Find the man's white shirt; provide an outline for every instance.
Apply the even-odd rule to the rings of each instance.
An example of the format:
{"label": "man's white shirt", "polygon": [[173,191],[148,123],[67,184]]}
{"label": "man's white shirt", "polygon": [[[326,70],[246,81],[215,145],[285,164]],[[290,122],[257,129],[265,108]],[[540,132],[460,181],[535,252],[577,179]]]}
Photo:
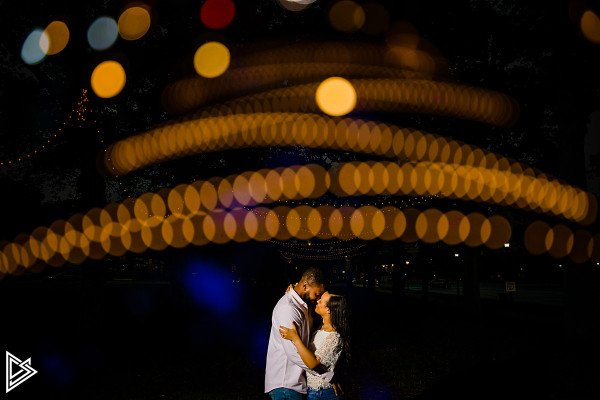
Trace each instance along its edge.
{"label": "man's white shirt", "polygon": [[[279,330],[280,325],[291,328],[293,321],[303,343],[308,347],[312,325],[312,318],[306,304],[294,289],[291,289],[280,299],[273,310],[272,321],[267,354],[265,378],[265,393],[278,388],[287,388],[305,394],[307,390],[305,371],[314,375],[319,375],[308,368],[302,360],[293,342],[281,337]],[[319,376],[329,381],[334,376],[332,371]]]}

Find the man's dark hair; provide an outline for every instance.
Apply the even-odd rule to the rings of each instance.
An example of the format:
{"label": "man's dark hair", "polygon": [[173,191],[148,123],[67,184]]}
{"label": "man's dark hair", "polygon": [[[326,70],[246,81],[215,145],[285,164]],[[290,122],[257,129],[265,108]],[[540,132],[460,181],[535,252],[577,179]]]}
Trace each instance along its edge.
{"label": "man's dark hair", "polygon": [[325,284],[325,280],[323,272],[320,269],[312,267],[304,271],[304,272],[300,280],[300,282],[304,282],[304,281],[308,282],[311,286],[314,284],[318,285]]}

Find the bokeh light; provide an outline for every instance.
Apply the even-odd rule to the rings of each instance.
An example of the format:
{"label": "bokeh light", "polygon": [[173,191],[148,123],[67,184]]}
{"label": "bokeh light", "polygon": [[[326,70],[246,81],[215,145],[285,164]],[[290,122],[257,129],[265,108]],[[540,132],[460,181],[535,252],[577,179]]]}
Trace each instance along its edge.
{"label": "bokeh light", "polygon": [[329,20],[332,26],[337,30],[344,33],[351,33],[360,30],[365,22],[365,12],[361,5],[351,0],[341,0],[331,6],[329,13]]}
{"label": "bokeh light", "polygon": [[482,228],[487,218],[483,215],[477,212],[472,212],[460,221],[459,226],[459,234],[463,240],[466,245],[470,247],[476,247],[482,245],[485,239],[482,236]]}
{"label": "bokeh light", "polygon": [[184,280],[184,286],[196,306],[201,307],[212,313],[217,314],[229,313],[234,311],[239,308],[242,303],[240,289],[235,289],[232,284],[230,275],[217,265],[215,265],[205,260],[198,259],[191,262],[185,267],[182,275]]}
{"label": "bokeh light", "polygon": [[231,23],[235,15],[235,4],[230,0],[206,0],[200,10],[200,19],[205,26],[212,29],[220,29],[225,27]]}
{"label": "bokeh light", "polygon": [[36,28],[29,34],[23,44],[21,51],[21,57],[26,64],[33,65],[40,63],[45,57],[49,49],[49,40],[47,34],[42,29]]}
{"label": "bokeh light", "polygon": [[582,229],[576,230],[573,235],[573,247],[569,255],[571,259],[576,263],[581,263],[585,262],[591,258],[593,250],[593,239],[591,233]]}
{"label": "bokeh light", "polygon": [[[469,220],[465,218],[464,214],[456,210],[451,210],[441,216],[437,224],[438,235],[443,242],[449,245],[456,245],[463,241],[465,237],[461,235],[461,231],[460,229],[461,223],[469,225],[468,227],[470,230]],[[467,222],[462,222],[464,220]]]}
{"label": "bokeh light", "polygon": [[[369,76],[376,77],[403,78],[411,79],[420,76],[419,72],[387,67],[356,64],[350,64],[345,60],[340,61],[342,55],[334,53],[330,54],[326,53],[328,62],[308,62],[286,63],[282,66],[283,60],[276,64],[245,66],[240,68],[238,64],[248,62],[242,58],[238,58],[231,63],[237,66],[229,70],[227,80],[207,81],[198,76],[189,77],[175,82],[168,85],[163,92],[163,102],[166,109],[170,112],[179,113],[183,102],[186,108],[182,110],[198,107],[226,97],[234,98],[255,91],[258,86],[264,90],[280,88],[283,80],[289,80],[298,84],[319,81],[332,76],[359,77]],[[317,49],[319,53],[336,49],[333,44],[328,44],[323,50]],[[308,53],[306,57],[319,58],[326,58]],[[268,105],[273,99],[266,99]],[[360,48],[356,51],[368,50]],[[290,111],[288,108],[280,111]],[[258,62],[264,63],[265,59]],[[247,78],[252,75],[252,79]]]}
{"label": "bokeh light", "polygon": [[316,91],[315,99],[320,109],[325,113],[332,116],[341,116],[347,114],[353,110],[356,105],[357,99],[357,95],[355,89],[349,81],[340,77],[332,77],[323,81],[318,87]]}
{"label": "bokeh light", "polygon": [[491,249],[499,249],[503,247],[505,243],[507,243],[511,240],[512,230],[511,225],[507,219],[499,215],[494,215],[485,220],[482,226],[482,237],[486,246]]}
{"label": "bokeh light", "polygon": [[277,3],[283,8],[289,11],[296,12],[304,10],[317,0],[308,0],[300,2],[301,1],[287,0],[277,0]]}
{"label": "bokeh light", "polygon": [[[346,206],[337,208],[326,205],[314,208],[306,205],[294,207],[280,206],[270,209],[263,207],[245,208],[245,204],[277,201],[264,196],[274,187],[279,188],[277,199],[287,200],[322,196],[330,180],[349,179],[348,175],[353,175],[353,185],[343,190],[339,182],[335,184],[349,196],[359,193],[376,194],[371,188],[378,186],[373,171],[392,171],[379,162],[359,163],[353,162],[342,167],[345,172],[338,174],[333,170],[327,172],[319,165],[294,166],[272,170],[248,171],[239,175],[179,185],[171,189],[165,188],[156,193],[146,193],[136,199],[130,198],[120,203],[110,203],[102,209],[94,208],[84,215],[76,214],[67,221],[57,219],[49,228],[39,227],[29,237],[25,234],[0,248],[0,272],[18,275],[26,268],[41,270],[44,263],[58,267],[67,262],[78,264],[88,258],[99,259],[107,255],[120,256],[129,251],[139,253],[149,249],[159,251],[169,247],[182,248],[190,244],[203,245],[211,242],[219,244],[252,240],[262,241],[271,239],[286,240],[294,237],[303,240],[312,238],[349,240],[354,239],[371,240],[377,238],[385,240],[400,240],[411,243],[420,240],[429,243],[443,241],[451,246],[462,242],[471,247],[485,245],[495,250],[511,239],[511,226],[505,218],[497,215],[486,217],[478,213],[472,213],[466,216],[456,210],[443,214],[437,209],[418,210],[411,208],[401,210],[391,206],[380,208],[368,205],[357,208]],[[530,251],[529,236],[539,243],[539,254],[546,252],[557,258],[570,254],[574,261],[582,262],[594,254],[592,239],[588,232],[580,231],[573,235],[569,229],[560,224],[552,229],[546,228],[532,233],[531,226],[526,232],[525,244]],[[418,184],[418,167],[402,173],[411,177],[403,180],[411,182],[405,191]]]}
{"label": "bokeh light", "polygon": [[553,258],[562,258],[567,256],[571,251],[573,247],[574,241],[573,231],[563,224],[558,224],[551,229],[546,235],[545,240],[545,249]]}
{"label": "bokeh light", "polygon": [[48,38],[49,44],[47,52],[48,55],[53,55],[57,54],[63,50],[67,45],[69,41],[70,35],[69,30],[67,26],[64,22],[60,21],[53,21],[45,28],[44,32]]}
{"label": "bokeh light", "polygon": [[440,231],[439,226],[442,214],[439,210],[435,209],[427,209],[419,214],[415,222],[415,230],[419,238],[423,241],[427,243],[434,243],[440,241],[440,237],[439,233]]}
{"label": "bokeh light", "polygon": [[[257,113],[219,116],[223,109],[204,110],[195,118],[187,118],[181,122],[122,140],[109,147],[105,156],[106,169],[112,173],[123,174],[164,160],[201,152],[250,146],[300,145],[310,147],[326,147],[393,158],[414,160],[400,166],[387,162],[347,163],[340,165],[335,172],[327,174],[322,171],[318,177],[313,168],[310,175],[297,174],[302,168],[274,170],[256,174],[246,173],[226,184],[242,187],[252,180],[253,184],[237,200],[248,205],[261,202],[267,194],[274,202],[283,196],[292,199],[310,195],[318,196],[328,190],[340,196],[369,195],[387,192],[394,193],[442,196],[505,205],[510,205],[540,213],[559,215],[583,225],[591,223],[596,219],[597,207],[595,196],[536,171],[527,166],[456,141],[437,138],[431,134],[369,121],[292,113]],[[224,186],[219,188],[219,197],[229,196],[231,190]],[[442,160],[442,162],[420,161],[428,159]]]}
{"label": "bokeh light", "polygon": [[[412,29],[398,29],[387,36],[387,49],[363,52],[385,67],[347,64],[341,73],[330,73],[331,65],[348,60],[366,62],[349,47],[316,46],[310,56],[321,63],[299,63],[305,53],[283,52],[288,64],[249,66],[240,60],[240,68],[227,73],[227,79],[192,79],[179,81],[165,97],[183,104],[177,111],[209,104],[216,98],[244,92],[256,85],[274,90],[242,97],[221,105],[206,108],[160,128],[116,142],[107,152],[107,166],[120,175],[174,157],[235,147],[289,145],[327,148],[372,154],[394,161],[340,163],[330,170],[312,165],[259,170],[175,187],[90,211],[86,214],[36,230],[28,239],[0,247],[0,273],[16,274],[40,261],[54,266],[131,252],[235,241],[284,239],[374,239],[435,242],[499,249],[511,239],[512,227],[504,217],[454,211],[443,213],[436,209],[352,207],[253,207],[260,204],[320,197],[328,190],[341,197],[385,195],[442,196],[469,201],[485,201],[553,215],[578,223],[594,221],[598,206],[594,196],[518,162],[460,142],[419,131],[355,119],[330,118],[308,113],[320,111],[337,118],[355,110],[366,111],[439,113],[509,127],[519,114],[516,102],[507,95],[437,79],[437,55]],[[583,229],[574,233],[562,223],[552,228],[544,223],[533,223],[525,232],[524,242],[529,252],[561,258],[569,255],[574,262],[583,262],[597,253],[598,241]],[[334,3],[330,10],[331,24],[342,32],[362,31],[374,35],[383,33],[389,27],[389,15],[382,5],[344,0]],[[220,77],[231,65],[229,49],[219,42],[209,42],[197,49],[193,66],[202,78]],[[114,60],[99,64],[90,77],[93,90],[101,98],[116,96],[123,89],[126,79],[124,68]],[[147,9],[133,6],[124,11],[115,27],[125,40],[137,40],[148,31],[151,20]],[[229,0],[207,0],[201,7],[202,23],[215,30],[229,25],[235,16],[235,5]],[[55,21],[32,42],[45,54],[57,54],[69,41],[69,30],[63,22]],[[109,48],[116,39],[107,34],[115,20],[108,18],[103,29],[90,26],[87,40],[96,50]],[[581,17],[581,27],[589,41],[598,35],[599,18],[591,11]],[[280,4],[288,3],[302,9],[315,0],[279,0]],[[282,74],[299,85],[280,89]],[[94,47],[89,34],[98,30],[105,33],[96,35],[103,44]],[[332,75],[347,76],[351,81],[337,76],[315,83]]]}
{"label": "bokeh light", "polygon": [[151,16],[147,9],[138,6],[134,6],[126,9],[120,16],[118,22],[118,31],[121,37],[126,40],[135,40],[139,39],[145,35],[149,29],[151,24]]}
{"label": "bokeh light", "polygon": [[535,221],[526,228],[524,235],[524,241],[526,249],[533,255],[540,255],[548,250],[547,241],[549,240],[548,236],[551,231],[550,226],[546,222],[542,221]]}
{"label": "bokeh light", "polygon": [[111,60],[109,61],[105,61],[96,66],[91,76],[91,86],[96,95],[102,98],[109,98],[118,95],[122,90],[126,81],[126,75],[124,70],[120,63]]}
{"label": "bokeh light", "polygon": [[[494,125],[509,127],[516,122],[519,112],[518,106],[512,97],[489,90],[475,89],[454,83],[409,79],[349,79],[359,99],[361,111],[424,113],[449,116],[483,122]],[[213,108],[216,113],[218,108],[220,114],[235,114],[243,110],[247,112],[316,112],[319,108],[315,100],[315,93],[320,83],[308,83],[289,87],[281,87],[253,95],[236,98]],[[184,112],[205,105],[207,98],[213,98],[226,87],[228,96],[233,96],[240,90],[231,86],[236,82],[224,83],[220,82],[213,88],[216,92],[208,96],[204,94],[199,97],[198,92],[200,85],[197,81],[185,81],[180,85],[168,86],[163,93],[163,102],[170,112]]]}
{"label": "bokeh light", "polygon": [[87,36],[88,42],[93,49],[99,51],[108,49],[114,44],[118,36],[118,24],[112,17],[99,17],[88,27]]}
{"label": "bokeh light", "polygon": [[218,42],[212,42],[206,43],[199,47],[194,56],[193,62],[196,72],[200,75],[207,78],[214,78],[223,74],[229,66],[230,62],[230,52],[226,46]]}
{"label": "bokeh light", "polygon": [[591,42],[595,43],[600,44],[600,18],[594,12],[590,10],[586,10],[581,17],[580,25],[583,35]]}

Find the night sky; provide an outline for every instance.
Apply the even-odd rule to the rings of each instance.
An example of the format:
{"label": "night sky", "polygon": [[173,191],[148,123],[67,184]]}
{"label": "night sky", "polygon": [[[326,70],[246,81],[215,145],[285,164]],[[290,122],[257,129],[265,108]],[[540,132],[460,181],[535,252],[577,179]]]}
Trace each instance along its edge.
{"label": "night sky", "polygon": [[[223,153],[197,156],[141,171],[122,181],[128,192],[120,192],[114,180],[105,180],[106,193],[86,193],[85,182],[90,180],[81,160],[93,157],[114,141],[146,130],[174,117],[165,112],[160,101],[161,91],[169,83],[191,71],[190,59],[198,45],[208,40],[220,40],[230,47],[233,59],[251,43],[269,42],[276,38],[290,43],[331,40],[383,42],[384,35],[343,34],[332,28],[326,19],[327,2],[317,1],[302,12],[285,11],[273,1],[244,2],[238,5],[233,21],[223,29],[207,29],[199,19],[200,3],[186,1],[154,2],[152,27],[145,36],[135,41],[118,40],[109,50],[95,51],[87,43],[86,30],[98,16],[118,17],[124,2],[21,2],[2,2],[2,92],[0,112],[0,157],[4,163],[0,171],[3,186],[10,195],[3,198],[3,208],[26,214],[38,213],[36,204],[51,208],[62,204],[93,203],[99,205],[123,199],[123,193],[135,195],[199,178],[207,171],[218,176],[241,170],[234,161],[240,158]],[[387,3],[391,21],[409,21],[448,61],[450,78],[459,82],[500,91],[515,97],[520,107],[520,117],[515,125],[507,129],[448,118],[409,114],[360,115],[451,137],[513,158],[585,188],[587,180],[595,178],[596,166],[588,160],[599,151],[589,130],[597,129],[590,116],[597,108],[597,46],[586,39],[569,15],[569,2],[559,2],[538,7],[509,2],[463,1],[450,3],[421,1]],[[25,38],[35,27],[44,27],[53,19],[64,19],[70,28],[70,41],[64,51],[30,67],[19,56]],[[83,89],[90,89],[90,73],[98,63],[108,59],[118,59],[126,68],[127,82],[122,92],[112,99],[100,99],[89,90],[85,106],[85,120],[75,125],[69,119],[80,102]],[[17,233],[51,221],[41,214],[18,227],[3,227],[3,238],[9,240]]]}

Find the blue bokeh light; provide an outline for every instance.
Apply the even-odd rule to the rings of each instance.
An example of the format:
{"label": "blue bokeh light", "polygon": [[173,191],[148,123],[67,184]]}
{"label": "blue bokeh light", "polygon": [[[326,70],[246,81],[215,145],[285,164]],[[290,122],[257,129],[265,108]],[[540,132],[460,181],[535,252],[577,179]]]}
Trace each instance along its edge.
{"label": "blue bokeh light", "polygon": [[[24,42],[22,48],[21,53],[21,57],[25,63],[30,65],[34,65],[39,63],[46,57],[47,46],[42,46],[42,43],[49,44],[47,36],[42,29],[36,28],[30,33]],[[46,47],[44,50],[42,47]]]}
{"label": "blue bokeh light", "polygon": [[88,42],[93,49],[99,51],[108,49],[114,44],[118,36],[118,26],[116,21],[110,17],[99,17],[91,24],[88,30],[87,35]]}
{"label": "blue bokeh light", "polygon": [[201,260],[196,260],[187,265],[183,275],[184,285],[194,303],[198,306],[200,306],[215,314],[228,314],[237,311],[240,307],[242,302],[241,287],[232,281],[231,272],[222,269],[208,262]]}

